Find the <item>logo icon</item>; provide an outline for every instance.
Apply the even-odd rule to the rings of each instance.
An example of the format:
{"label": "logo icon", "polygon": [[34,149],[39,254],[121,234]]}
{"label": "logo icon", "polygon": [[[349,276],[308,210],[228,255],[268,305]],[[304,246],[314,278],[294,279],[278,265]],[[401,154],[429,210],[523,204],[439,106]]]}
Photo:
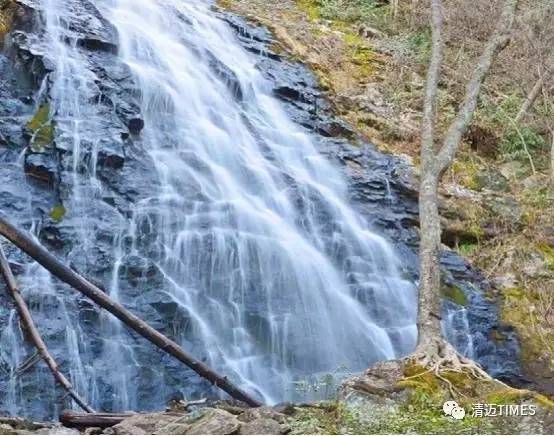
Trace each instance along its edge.
{"label": "logo icon", "polygon": [[453,401],[446,401],[443,405],[443,411],[447,416],[451,416],[455,419],[458,420],[462,420],[465,416],[465,410],[463,407],[459,406],[457,402]]}

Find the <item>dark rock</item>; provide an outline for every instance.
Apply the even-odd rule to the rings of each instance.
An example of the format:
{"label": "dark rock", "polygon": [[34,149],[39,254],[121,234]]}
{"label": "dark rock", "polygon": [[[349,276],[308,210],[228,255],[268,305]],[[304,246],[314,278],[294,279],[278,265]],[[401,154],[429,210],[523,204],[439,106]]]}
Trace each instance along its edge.
{"label": "dark rock", "polygon": [[52,185],[55,183],[57,175],[57,163],[51,155],[47,154],[39,154],[31,153],[26,156],[24,166],[25,171],[29,176]]}
{"label": "dark rock", "polygon": [[97,50],[104,51],[110,53],[117,54],[118,48],[117,44],[111,41],[109,41],[97,35],[89,35],[79,38],[78,45],[89,50]]}
{"label": "dark rock", "polygon": [[98,164],[103,167],[106,167],[115,169],[119,169],[123,167],[125,160],[125,158],[122,147],[119,145],[111,147],[103,147],[98,153]]}
{"label": "dark rock", "polygon": [[140,118],[133,118],[129,120],[128,125],[129,131],[133,134],[138,134],[141,132],[145,125],[144,121]]}

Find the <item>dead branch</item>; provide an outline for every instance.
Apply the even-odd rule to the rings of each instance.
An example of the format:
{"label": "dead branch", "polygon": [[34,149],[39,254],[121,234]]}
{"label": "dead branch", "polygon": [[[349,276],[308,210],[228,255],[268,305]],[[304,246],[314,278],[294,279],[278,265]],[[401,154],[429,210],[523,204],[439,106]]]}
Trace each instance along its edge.
{"label": "dead branch", "polygon": [[49,352],[32,319],[29,309],[19,291],[18,286],[2,247],[0,244],[0,269],[6,283],[6,287],[15,304],[22,323],[27,331],[29,337],[38,352],[52,373],[55,379],[68,393],[79,406],[87,412],[94,413],[94,410],[88,405],[86,401],[79,396],[69,381],[60,371],[56,362]]}
{"label": "dead branch", "polygon": [[254,407],[262,406],[260,402],[235,385],[226,377],[218,374],[205,364],[184,351],[179,345],[159,332],[135,315],[130,312],[122,305],[112,300],[102,290],[58,260],[29,235],[21,231],[4,219],[0,217],[0,234],[9,240],[61,280],[92,300],[101,307],[108,311],[130,328],[164,351],[177,359],[193,370],[199,375],[226,392],[232,397]]}
{"label": "dead branch", "polygon": [[78,413],[71,410],[64,410],[60,415],[59,420],[64,426],[72,428],[83,428],[92,427],[107,428],[118,424],[125,419],[137,415],[134,413],[125,413],[121,414],[109,413],[90,413],[88,414]]}

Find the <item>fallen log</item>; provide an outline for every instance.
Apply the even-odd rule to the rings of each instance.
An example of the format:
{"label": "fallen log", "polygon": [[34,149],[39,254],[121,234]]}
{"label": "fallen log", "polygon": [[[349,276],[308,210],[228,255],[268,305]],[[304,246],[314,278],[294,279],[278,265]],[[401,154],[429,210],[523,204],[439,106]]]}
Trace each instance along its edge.
{"label": "fallen log", "polygon": [[20,230],[0,216],[0,234],[22,250],[61,280],[92,300],[101,307],[107,310],[126,325],[167,353],[171,355],[189,367],[199,375],[227,393],[232,397],[254,407],[262,406],[260,402],[229,381],[227,377],[218,374],[205,364],[187,353],[176,343],[159,332],[135,315],[130,312],[122,305],[114,301],[99,288],[65,265],[58,260],[28,234]]}
{"label": "fallen log", "polygon": [[136,415],[132,413],[124,413],[120,414],[112,413],[78,413],[71,410],[63,410],[59,417],[60,422],[66,427],[83,429],[89,427],[98,427],[104,429],[118,424],[125,419]]}
{"label": "fallen log", "polygon": [[29,338],[52,373],[55,379],[68,393],[79,406],[87,412],[92,413],[96,412],[87,403],[87,402],[78,395],[69,381],[60,371],[56,362],[49,352],[33,321],[30,311],[19,291],[18,286],[8,261],[4,253],[2,246],[0,244],[0,269],[6,283],[6,287],[16,306],[17,311],[25,329],[27,331]]}

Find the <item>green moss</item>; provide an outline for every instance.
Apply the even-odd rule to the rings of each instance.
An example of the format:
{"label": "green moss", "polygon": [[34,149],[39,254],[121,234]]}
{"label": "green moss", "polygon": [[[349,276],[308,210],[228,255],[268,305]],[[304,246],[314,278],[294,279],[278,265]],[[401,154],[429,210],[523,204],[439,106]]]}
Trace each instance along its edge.
{"label": "green moss", "polygon": [[32,134],[31,147],[33,151],[38,152],[43,151],[44,147],[53,143],[55,131],[54,126],[50,118],[50,108],[49,104],[41,105],[31,120],[27,123],[27,127]]}
{"label": "green moss", "polygon": [[317,20],[321,18],[320,8],[317,1],[311,0],[297,0],[297,4],[301,10],[305,12],[310,20]]}
{"label": "green moss", "polygon": [[541,406],[549,409],[554,410],[554,401],[553,401],[545,396],[529,390],[521,389],[506,388],[506,389],[495,391],[490,394],[486,397],[484,402],[490,404],[518,404],[524,401],[533,401],[537,403]]}
{"label": "green moss", "polygon": [[540,244],[538,247],[542,255],[544,261],[546,265],[550,270],[554,270],[554,248],[548,245],[544,244]]}
{"label": "green moss", "polygon": [[51,218],[55,221],[61,221],[64,217],[66,213],[66,208],[62,205],[58,205],[53,208],[49,214]]}
{"label": "green moss", "polygon": [[291,428],[291,434],[339,434],[337,423],[337,403],[322,403],[311,407],[299,407],[295,409],[295,413],[289,418],[288,423]]}
{"label": "green moss", "polygon": [[454,303],[464,307],[468,305],[468,301],[466,296],[463,290],[456,286],[443,284],[441,288],[441,295],[446,299]]}

